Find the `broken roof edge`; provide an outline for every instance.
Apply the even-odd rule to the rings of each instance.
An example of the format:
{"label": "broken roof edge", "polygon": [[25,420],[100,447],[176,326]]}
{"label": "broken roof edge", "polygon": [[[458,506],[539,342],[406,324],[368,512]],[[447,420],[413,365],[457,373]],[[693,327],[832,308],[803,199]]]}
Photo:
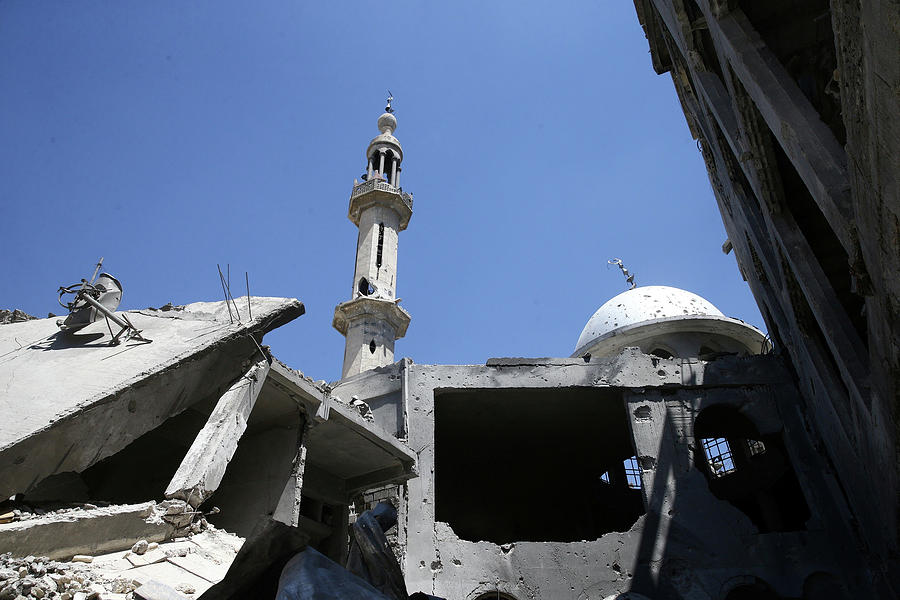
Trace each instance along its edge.
{"label": "broken roof edge", "polygon": [[[532,373],[538,370],[565,370],[582,373],[580,377],[594,387],[655,388],[676,385],[688,387],[739,387],[749,385],[778,385],[794,381],[782,357],[776,353],[744,356],[723,356],[709,360],[694,358],[675,358],[665,359],[644,353],[637,347],[627,347],[614,356],[591,357],[587,360],[580,358],[513,357],[488,359],[485,364],[418,364],[410,366],[413,372],[427,372],[436,368],[499,373]],[[519,381],[521,387],[544,387],[539,376],[534,382],[526,378]],[[450,389],[456,386],[446,385],[437,387]],[[629,374],[623,379],[619,376]]]}
{"label": "broken roof edge", "polygon": [[322,388],[300,372],[289,367],[273,356],[268,379],[283,388],[294,398],[302,403],[312,419],[319,422],[330,421],[348,428],[398,459],[415,476],[416,455],[409,447],[375,423],[367,421],[353,408],[337,397],[332,395],[329,387]]}

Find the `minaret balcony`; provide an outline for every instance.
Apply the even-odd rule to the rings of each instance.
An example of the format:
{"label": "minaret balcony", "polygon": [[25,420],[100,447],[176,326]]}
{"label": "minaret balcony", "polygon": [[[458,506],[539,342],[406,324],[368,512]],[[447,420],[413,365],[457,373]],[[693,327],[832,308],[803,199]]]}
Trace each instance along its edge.
{"label": "minaret balcony", "polygon": [[360,214],[368,207],[379,204],[392,208],[399,216],[399,231],[405,230],[407,226],[412,213],[413,198],[411,194],[403,192],[386,181],[373,179],[354,186],[351,193],[348,217],[355,225],[359,226]]}
{"label": "minaret balcony", "polygon": [[362,296],[340,304],[336,307],[333,322],[333,327],[345,336],[352,321],[368,317],[378,321],[385,322],[391,325],[395,332],[395,339],[403,338],[411,320],[410,314],[395,301]]}

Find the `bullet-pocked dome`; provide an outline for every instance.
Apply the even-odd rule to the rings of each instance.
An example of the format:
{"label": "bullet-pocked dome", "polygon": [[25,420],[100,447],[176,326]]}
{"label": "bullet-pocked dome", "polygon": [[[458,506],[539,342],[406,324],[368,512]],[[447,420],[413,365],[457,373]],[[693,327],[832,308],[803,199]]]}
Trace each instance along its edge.
{"label": "bullet-pocked dome", "polygon": [[576,351],[617,329],[643,322],[652,320],[693,315],[702,316],[725,316],[712,303],[693,293],[677,288],[665,286],[643,286],[631,289],[614,297],[602,305],[589,319],[582,332],[575,347]]}

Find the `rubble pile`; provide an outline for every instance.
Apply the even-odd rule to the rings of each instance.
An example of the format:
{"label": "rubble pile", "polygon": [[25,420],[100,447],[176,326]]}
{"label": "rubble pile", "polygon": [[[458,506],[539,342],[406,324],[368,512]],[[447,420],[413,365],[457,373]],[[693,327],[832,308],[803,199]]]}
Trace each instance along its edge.
{"label": "rubble pile", "polygon": [[93,572],[90,565],[86,561],[91,557],[76,557],[80,562],[62,562],[50,560],[46,557],[29,556],[22,558],[13,557],[10,552],[0,556],[0,600],[22,600],[28,598],[70,600],[82,600],[123,598],[128,599],[133,598],[132,592],[141,584],[125,577],[107,578]]}
{"label": "rubble pile", "polygon": [[36,319],[37,318],[24,312],[18,309],[15,309],[11,311],[7,309],[0,309],[0,324],[6,324],[22,322]]}

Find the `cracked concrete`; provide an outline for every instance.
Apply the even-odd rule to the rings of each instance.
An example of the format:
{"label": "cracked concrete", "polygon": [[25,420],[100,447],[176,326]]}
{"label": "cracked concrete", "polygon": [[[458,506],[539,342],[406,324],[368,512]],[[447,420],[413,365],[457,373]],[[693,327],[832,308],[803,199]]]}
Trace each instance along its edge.
{"label": "cracked concrete", "polygon": [[246,360],[259,353],[257,343],[252,339],[303,314],[303,305],[297,300],[274,298],[252,298],[254,319],[231,323],[225,302],[195,303],[177,311],[145,310],[125,313],[152,343],[133,340],[118,346],[110,346],[106,322],[96,322],[70,336],[60,333],[53,318],[6,325],[0,331],[0,411],[6,417],[0,421],[0,498],[27,491],[43,479],[55,473],[82,470],[125,447],[128,443],[205,397],[224,391]]}

